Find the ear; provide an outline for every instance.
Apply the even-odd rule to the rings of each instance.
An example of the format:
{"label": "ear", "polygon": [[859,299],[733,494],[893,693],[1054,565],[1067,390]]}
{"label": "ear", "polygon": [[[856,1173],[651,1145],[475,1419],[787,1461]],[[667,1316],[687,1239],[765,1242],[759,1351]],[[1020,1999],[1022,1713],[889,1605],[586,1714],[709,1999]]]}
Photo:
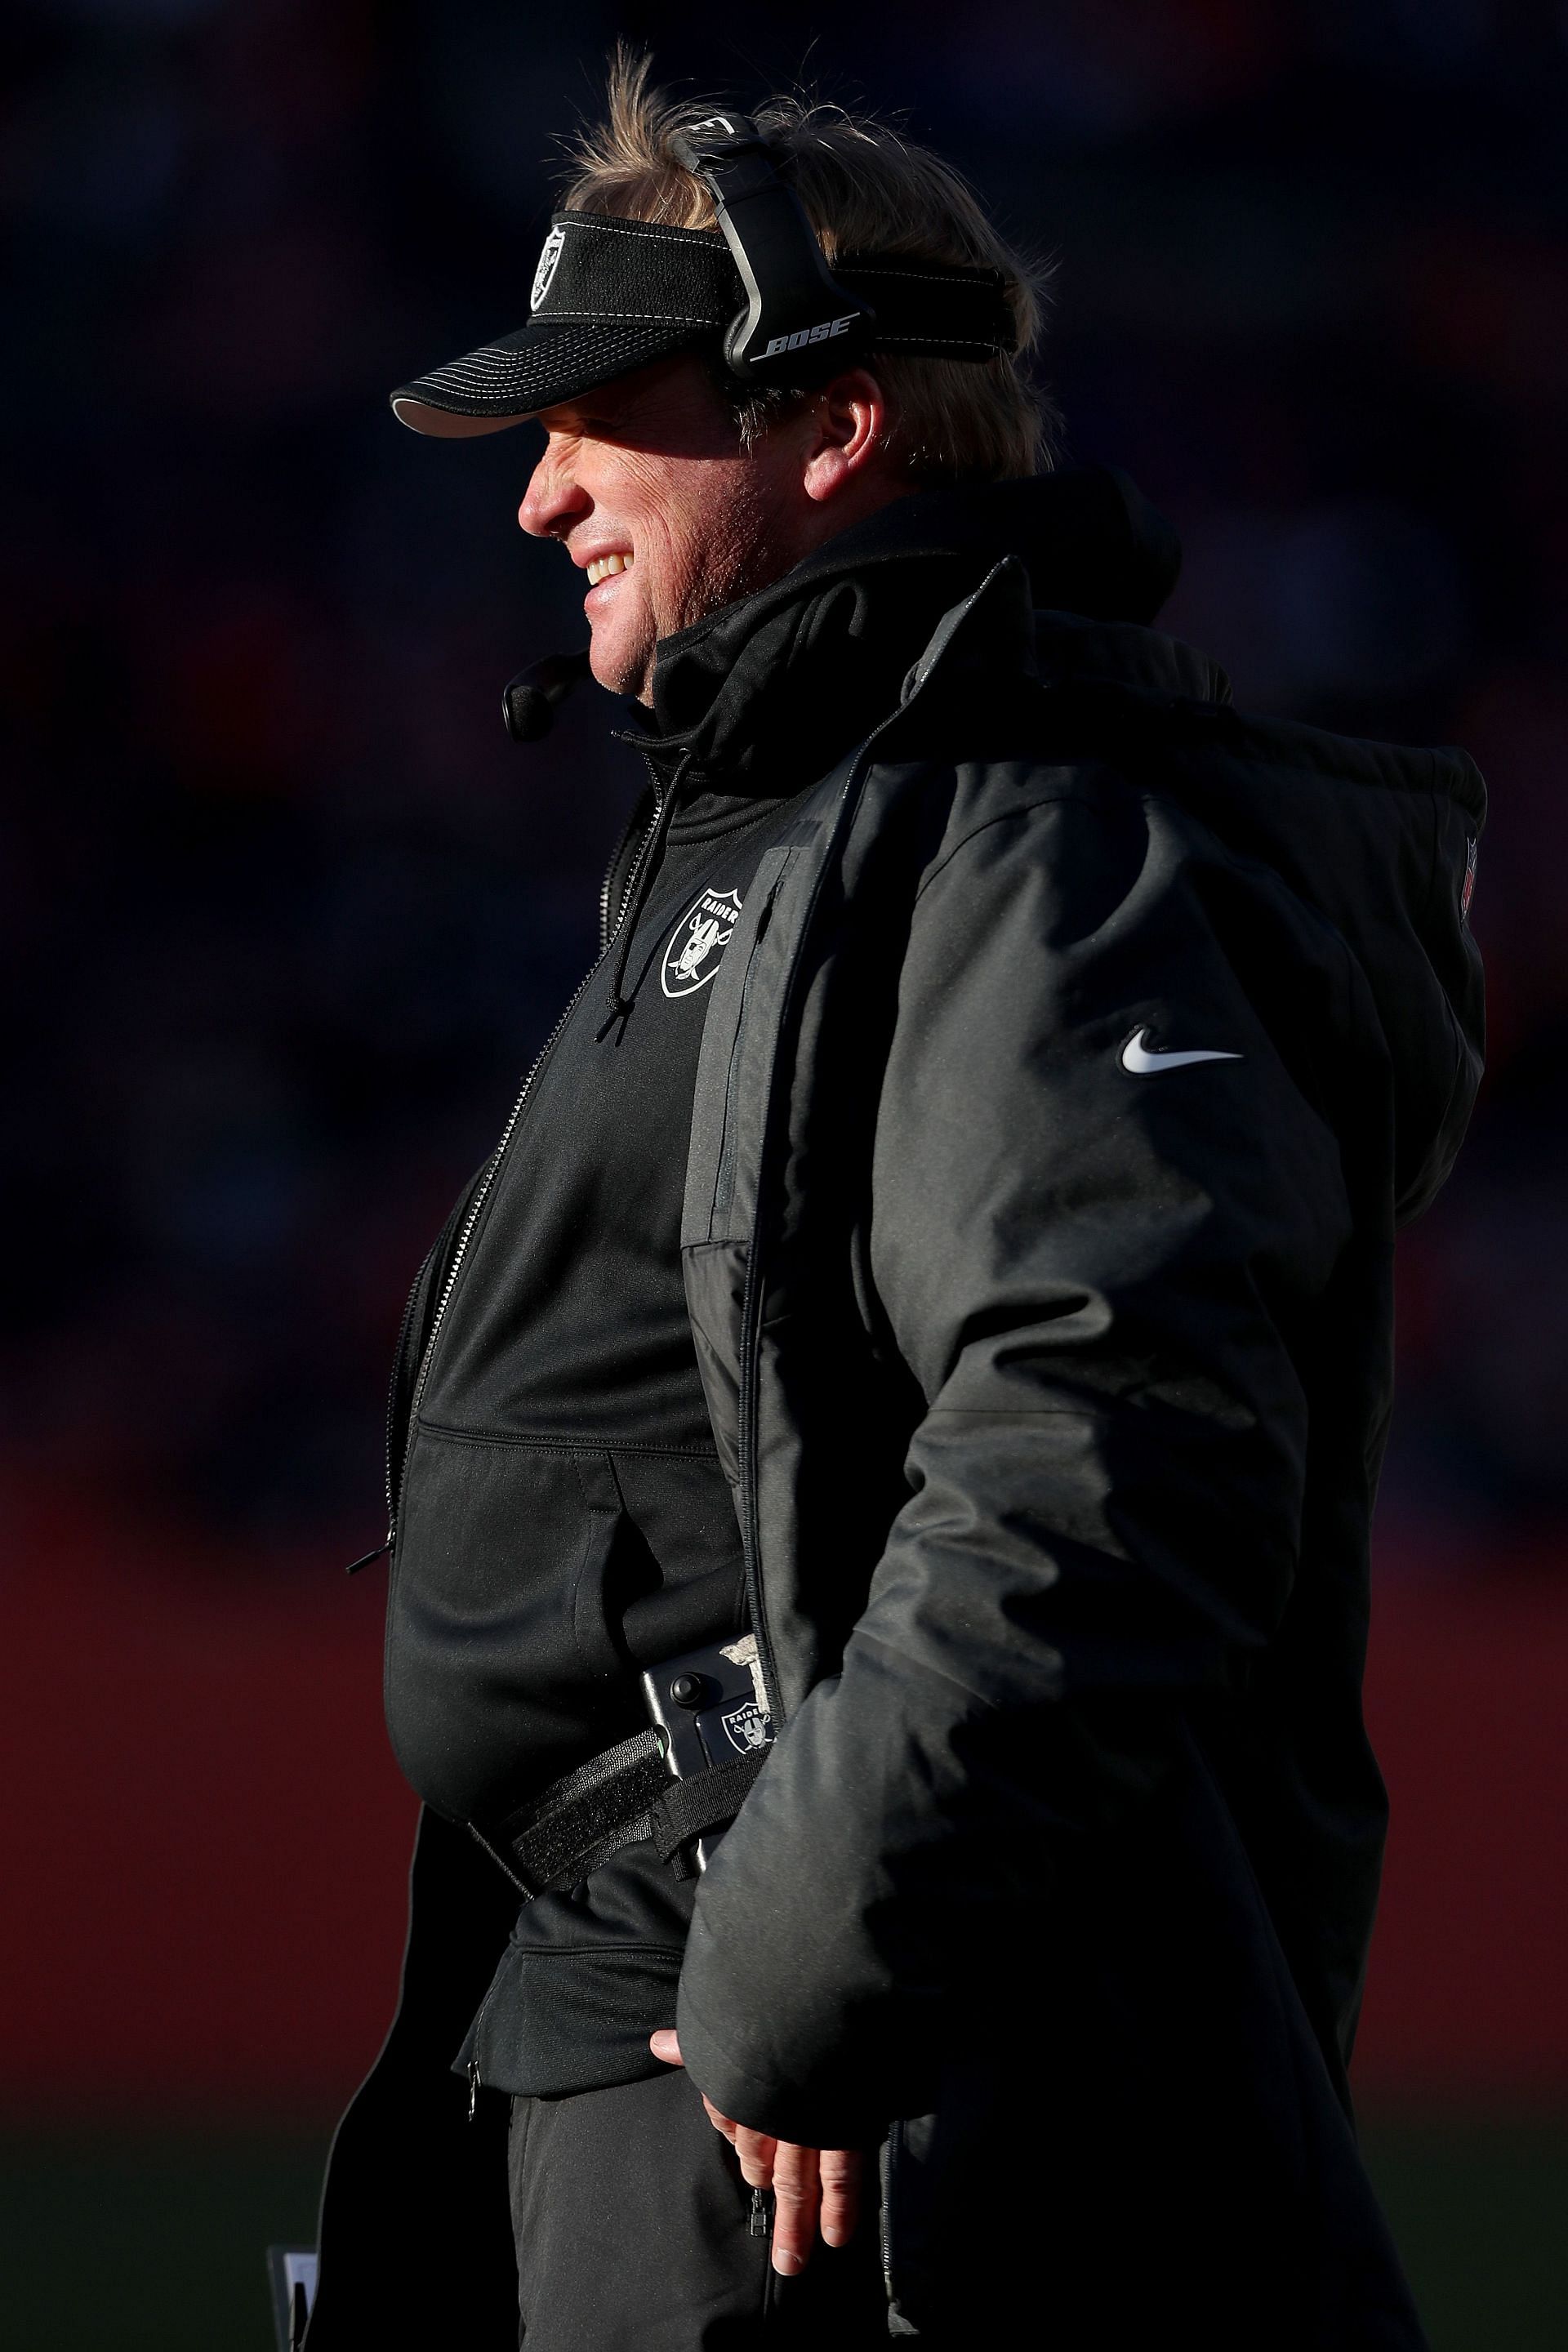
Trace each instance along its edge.
{"label": "ear", "polygon": [[826,502],[842,494],[849,485],[864,478],[867,471],[882,454],[889,419],[888,403],[879,381],[866,369],[854,369],[832,380],[812,401],[809,412],[812,428],[806,446],[803,478],[805,494],[815,501]]}

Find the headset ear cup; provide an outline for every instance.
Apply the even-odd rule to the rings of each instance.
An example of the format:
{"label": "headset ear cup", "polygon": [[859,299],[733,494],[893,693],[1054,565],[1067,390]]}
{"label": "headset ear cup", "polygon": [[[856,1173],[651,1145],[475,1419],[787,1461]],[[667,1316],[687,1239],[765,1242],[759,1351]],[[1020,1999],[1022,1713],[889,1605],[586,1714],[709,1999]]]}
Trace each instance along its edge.
{"label": "headset ear cup", "polygon": [[771,387],[803,390],[817,387],[848,370],[868,362],[876,316],[870,309],[839,294],[847,308],[778,339],[779,350],[754,349],[761,331],[753,328],[749,336],[750,313],[728,330],[724,353],[731,371],[752,389]]}
{"label": "headset ear cup", "polygon": [[874,314],[870,305],[837,283],[798,195],[780,173],[766,141],[748,117],[714,117],[674,136],[671,146],[679,161],[706,184],[714,201],[717,220],[746,292],[747,307],[726,331],[722,349],[731,373],[746,385],[805,385],[817,382],[860,357]]}

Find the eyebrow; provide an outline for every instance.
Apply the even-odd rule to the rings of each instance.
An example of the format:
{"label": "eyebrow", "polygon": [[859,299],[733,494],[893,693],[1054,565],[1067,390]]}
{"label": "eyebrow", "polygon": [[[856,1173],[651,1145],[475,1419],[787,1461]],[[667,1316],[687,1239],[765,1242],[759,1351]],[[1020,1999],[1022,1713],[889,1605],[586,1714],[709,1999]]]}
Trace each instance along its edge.
{"label": "eyebrow", "polygon": [[618,413],[613,409],[566,403],[562,404],[557,414],[568,421],[552,428],[558,430],[571,430],[573,426],[586,424],[615,425],[635,415],[637,404],[635,400],[625,405]]}

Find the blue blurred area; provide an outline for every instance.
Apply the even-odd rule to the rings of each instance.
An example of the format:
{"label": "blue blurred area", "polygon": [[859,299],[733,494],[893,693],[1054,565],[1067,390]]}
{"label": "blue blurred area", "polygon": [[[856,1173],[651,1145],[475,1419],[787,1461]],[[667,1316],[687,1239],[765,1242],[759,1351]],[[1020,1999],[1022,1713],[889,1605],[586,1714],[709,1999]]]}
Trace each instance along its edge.
{"label": "blue blurred area", "polygon": [[744,95],[804,70],[830,94],[895,109],[969,171],[1013,233],[1058,263],[1047,370],[1068,420],[1069,459],[1121,463],[1183,530],[1188,563],[1166,623],[1230,667],[1239,700],[1358,732],[1468,745],[1494,789],[1474,917],[1494,985],[1490,1089],[1459,1178],[1405,1252],[1400,1409],[1384,1504],[1387,1559],[1403,1574],[1477,1575],[1559,1553],[1568,1498],[1561,1057],[1568,1043],[1568,929],[1562,919],[1568,613],[1568,13],[1500,0],[1076,0],[805,19],[794,6],[688,7],[676,26],[594,2],[552,15],[487,0],[416,8],[318,0],[43,0],[11,14],[4,44],[0,668],[6,744],[0,834],[0,950],[7,974],[4,1422],[32,1472],[267,1547],[361,1549],[380,1533],[381,1385],[405,1283],[592,949],[597,874],[636,784],[602,698],[580,697],[547,748],[520,755],[500,733],[499,687],[523,658],[581,637],[563,563],[515,529],[533,438],[424,443],[392,422],[387,388],[522,318],[559,137],[591,103],[609,42],[652,34],[662,69]]}

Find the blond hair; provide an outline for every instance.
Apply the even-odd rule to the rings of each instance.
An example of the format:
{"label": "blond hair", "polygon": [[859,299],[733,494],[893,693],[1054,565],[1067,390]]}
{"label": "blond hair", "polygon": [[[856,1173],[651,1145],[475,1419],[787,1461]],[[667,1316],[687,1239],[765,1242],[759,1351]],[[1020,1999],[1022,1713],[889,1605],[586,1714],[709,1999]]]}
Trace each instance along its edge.
{"label": "blond hair", "polygon": [[[801,200],[830,267],[841,254],[891,254],[952,265],[980,265],[999,271],[1015,327],[1015,351],[979,363],[873,353],[869,362],[890,404],[888,452],[921,481],[1006,479],[1048,469],[1055,412],[1026,370],[1041,330],[1047,269],[1029,263],[1004,240],[961,175],[942,160],[876,119],[802,97],[778,94],[751,110]],[[610,61],[604,115],[569,141],[565,207],[701,230],[717,226],[711,194],[672,153],[669,139],[716,111],[712,100],[682,100],[650,85],[651,59],[622,47]],[[749,394],[724,375],[743,444],[751,446],[795,394]]]}

